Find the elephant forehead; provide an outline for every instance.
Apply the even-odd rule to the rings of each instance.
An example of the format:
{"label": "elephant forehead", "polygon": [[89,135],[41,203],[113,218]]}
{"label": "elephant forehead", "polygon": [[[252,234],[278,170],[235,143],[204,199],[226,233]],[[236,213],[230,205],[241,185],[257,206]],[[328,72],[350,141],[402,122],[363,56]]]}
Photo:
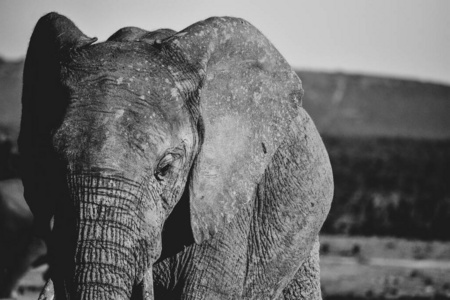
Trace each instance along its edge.
{"label": "elephant forehead", "polygon": [[177,144],[181,138],[183,127],[186,121],[183,122],[182,113],[178,116],[171,116],[158,106],[150,106],[128,101],[119,101],[124,97],[111,97],[107,95],[98,95],[95,100],[88,101],[77,93],[70,103],[61,126],[54,138],[64,145],[63,149],[67,149],[78,154],[90,151],[103,155],[107,153],[113,156],[127,157],[136,153],[148,157],[152,160],[167,149]]}
{"label": "elephant forehead", "polygon": [[183,95],[184,83],[182,73],[177,66],[171,63],[150,46],[137,43],[128,43],[124,45],[121,43],[110,42],[93,46],[72,57],[63,67],[63,83],[69,90],[71,101],[84,106],[93,106],[101,107],[103,111],[112,112],[119,110],[125,111],[124,116],[131,114],[142,122],[157,123],[166,123],[175,129],[185,116],[180,112],[184,111],[186,105]]}
{"label": "elephant forehead", "polygon": [[181,74],[186,73],[181,70],[180,66],[151,46],[145,43],[135,42],[126,43],[110,42],[91,46],[70,57],[64,64],[64,83],[71,87],[79,87],[79,90],[84,90],[91,94],[97,92],[108,92],[113,95],[119,90],[131,93],[122,100],[143,102],[153,105],[163,106],[170,102],[170,106],[175,108],[183,106],[184,102],[181,96],[181,90],[183,78]]}

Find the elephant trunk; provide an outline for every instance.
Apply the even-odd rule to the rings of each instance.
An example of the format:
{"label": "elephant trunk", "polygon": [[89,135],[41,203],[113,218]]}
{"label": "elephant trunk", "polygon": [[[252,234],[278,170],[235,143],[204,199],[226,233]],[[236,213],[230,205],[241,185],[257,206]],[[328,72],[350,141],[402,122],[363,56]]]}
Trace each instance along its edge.
{"label": "elephant trunk", "polygon": [[[126,231],[127,221],[121,217],[116,220],[92,220],[91,217],[87,217],[81,220],[82,226],[76,248],[75,255],[71,294],[75,295],[75,299],[129,299],[134,285],[136,274],[135,264],[135,259],[133,251],[134,238],[130,233]],[[84,209],[92,212],[96,210],[90,205]]]}
{"label": "elephant trunk", "polygon": [[[72,224],[76,228],[72,246],[72,268],[63,277],[61,292],[65,294],[65,298],[72,299],[129,299],[135,293],[144,293],[146,299],[152,299],[153,290],[145,290],[145,275],[151,272],[151,267],[154,261],[159,257],[161,245],[160,234],[161,225],[149,226],[147,221],[149,213],[156,214],[158,210],[145,210],[143,203],[147,203],[145,193],[139,185],[123,178],[119,178],[92,176],[73,176],[69,181],[69,197],[74,206],[71,211],[75,211]],[[56,297],[58,298],[58,285],[55,281]]]}

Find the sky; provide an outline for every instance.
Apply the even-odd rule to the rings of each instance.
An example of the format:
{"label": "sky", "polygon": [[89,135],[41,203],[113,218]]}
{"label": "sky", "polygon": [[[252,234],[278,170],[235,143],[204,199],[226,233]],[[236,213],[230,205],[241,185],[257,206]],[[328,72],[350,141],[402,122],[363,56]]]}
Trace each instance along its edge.
{"label": "sky", "polygon": [[313,1],[293,0],[229,0],[225,1],[207,0],[145,0],[141,1],[129,0],[0,0],[0,56],[9,59],[18,59],[24,57],[33,28],[40,17],[50,11],[56,11],[71,19],[86,35],[104,40],[121,27],[134,26],[149,30],[161,28],[170,28],[178,31],[196,22],[212,16],[231,16],[245,18],[266,35],[294,68],[340,72],[360,73],[432,81],[450,84],[450,0],[317,0]]}

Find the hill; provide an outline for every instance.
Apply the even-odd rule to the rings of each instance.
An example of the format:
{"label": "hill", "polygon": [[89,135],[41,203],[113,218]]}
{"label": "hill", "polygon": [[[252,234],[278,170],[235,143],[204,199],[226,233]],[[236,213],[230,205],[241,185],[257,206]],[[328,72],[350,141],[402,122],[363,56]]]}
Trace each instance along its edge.
{"label": "hill", "polygon": [[450,86],[438,84],[362,75],[351,75],[339,73],[332,74],[306,71],[298,71],[297,73],[302,80],[305,93],[303,104],[305,108],[311,115],[321,133],[325,135],[338,136],[385,137],[399,137],[419,139],[450,139]]}

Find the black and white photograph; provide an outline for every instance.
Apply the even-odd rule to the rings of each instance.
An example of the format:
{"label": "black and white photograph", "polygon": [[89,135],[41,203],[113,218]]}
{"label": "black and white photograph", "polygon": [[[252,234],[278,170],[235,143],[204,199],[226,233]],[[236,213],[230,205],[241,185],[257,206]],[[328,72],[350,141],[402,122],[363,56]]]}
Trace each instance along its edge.
{"label": "black and white photograph", "polygon": [[0,0],[0,300],[353,300],[372,299],[435,300],[450,298],[450,0],[319,0],[254,1],[108,0]]}

